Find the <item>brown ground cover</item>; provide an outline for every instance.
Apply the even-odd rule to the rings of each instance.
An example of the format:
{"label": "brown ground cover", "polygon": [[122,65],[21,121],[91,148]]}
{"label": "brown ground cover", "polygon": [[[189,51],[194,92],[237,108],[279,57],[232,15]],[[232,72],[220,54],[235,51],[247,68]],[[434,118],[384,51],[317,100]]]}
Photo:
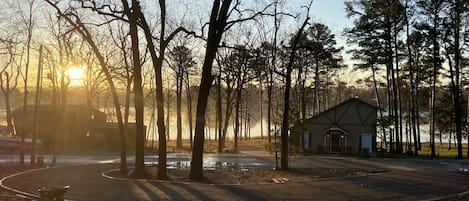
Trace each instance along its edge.
{"label": "brown ground cover", "polygon": [[[362,176],[379,172],[368,170],[348,169],[316,168],[294,168],[287,170],[261,169],[224,168],[216,168],[205,170],[204,173],[205,179],[200,181],[194,181],[199,183],[214,184],[230,184],[234,185],[241,184],[259,184],[276,183],[299,182],[313,181],[318,179],[331,178],[355,176]],[[189,172],[189,168],[180,168],[176,169],[168,169],[168,181],[179,182],[189,182],[188,178]],[[146,171],[149,175],[143,179],[156,180],[157,166],[146,166]],[[130,178],[132,177],[119,175],[117,170],[106,173],[109,176],[119,178]]]}

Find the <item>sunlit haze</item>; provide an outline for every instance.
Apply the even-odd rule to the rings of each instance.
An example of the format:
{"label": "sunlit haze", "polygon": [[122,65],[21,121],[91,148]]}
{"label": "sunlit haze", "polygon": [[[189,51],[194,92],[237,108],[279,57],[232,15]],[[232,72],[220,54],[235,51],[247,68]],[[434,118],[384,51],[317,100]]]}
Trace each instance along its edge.
{"label": "sunlit haze", "polygon": [[73,86],[78,86],[83,85],[83,80],[85,77],[84,68],[80,66],[81,67],[72,67],[67,70],[67,74],[69,77],[70,81],[70,85]]}

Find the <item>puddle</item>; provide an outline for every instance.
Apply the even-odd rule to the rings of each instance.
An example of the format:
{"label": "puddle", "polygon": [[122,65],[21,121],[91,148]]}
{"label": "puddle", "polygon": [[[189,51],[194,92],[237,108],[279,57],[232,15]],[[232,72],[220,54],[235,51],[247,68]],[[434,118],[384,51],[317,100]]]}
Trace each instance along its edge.
{"label": "puddle", "polygon": [[[224,161],[204,161],[204,162],[203,166],[204,170],[212,171],[219,170],[233,170],[248,171],[251,169],[239,164],[240,163],[235,163]],[[191,161],[168,161],[167,164],[167,169],[189,169],[191,164]],[[146,163],[144,164],[151,165],[157,165],[157,162],[154,162],[150,163]]]}

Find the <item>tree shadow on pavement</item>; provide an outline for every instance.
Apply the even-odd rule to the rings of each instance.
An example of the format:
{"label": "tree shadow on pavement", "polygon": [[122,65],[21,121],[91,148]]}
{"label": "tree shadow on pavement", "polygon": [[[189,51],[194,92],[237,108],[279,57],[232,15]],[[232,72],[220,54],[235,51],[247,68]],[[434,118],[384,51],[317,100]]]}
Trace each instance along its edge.
{"label": "tree shadow on pavement", "polygon": [[206,194],[203,192],[192,187],[190,186],[192,185],[181,183],[174,183],[173,185],[177,186],[185,190],[197,198],[197,199],[210,201],[214,201],[215,199],[210,197]]}
{"label": "tree shadow on pavement", "polygon": [[249,191],[245,189],[239,188],[238,186],[228,185],[219,185],[221,186],[217,186],[217,188],[231,193],[238,196],[240,198],[246,200],[266,201],[269,200],[257,194],[252,191]]}
{"label": "tree shadow on pavement", "polygon": [[152,200],[162,200],[166,199],[175,200],[202,200],[206,201],[225,200],[259,200],[261,201],[265,200],[269,200],[254,192],[238,187],[240,186],[226,185],[204,185],[181,183],[171,183],[149,182],[137,182],[136,185]]}

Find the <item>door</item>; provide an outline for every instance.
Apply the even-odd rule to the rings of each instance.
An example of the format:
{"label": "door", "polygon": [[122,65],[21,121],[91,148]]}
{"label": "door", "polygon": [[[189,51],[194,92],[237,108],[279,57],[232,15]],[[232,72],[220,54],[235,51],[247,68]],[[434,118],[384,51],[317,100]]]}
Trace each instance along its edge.
{"label": "door", "polygon": [[331,140],[331,152],[340,152],[340,136],[335,134],[333,134]]}
{"label": "door", "polygon": [[310,150],[309,139],[309,132],[304,132],[303,137],[303,143],[304,147],[303,148],[308,150],[309,148]]}
{"label": "door", "polygon": [[360,140],[361,144],[361,151],[365,150],[363,149],[368,149],[368,152],[371,153],[372,151],[372,135],[370,134],[362,134],[360,135],[361,141]]}

